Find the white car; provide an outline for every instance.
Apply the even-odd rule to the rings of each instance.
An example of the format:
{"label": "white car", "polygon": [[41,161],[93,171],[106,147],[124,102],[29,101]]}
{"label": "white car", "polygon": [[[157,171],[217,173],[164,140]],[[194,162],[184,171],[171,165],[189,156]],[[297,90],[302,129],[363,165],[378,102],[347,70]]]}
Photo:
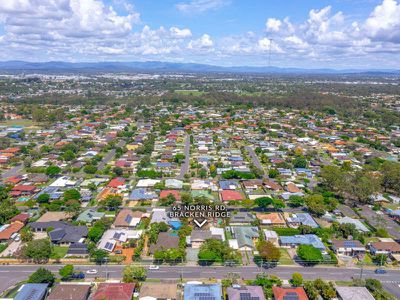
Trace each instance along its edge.
{"label": "white car", "polygon": [[159,266],[155,265],[150,265],[149,268],[149,270],[158,270],[159,268]]}
{"label": "white car", "polygon": [[86,274],[92,274],[93,275],[98,273],[99,272],[95,269],[90,269],[92,270],[88,270],[87,269]]}

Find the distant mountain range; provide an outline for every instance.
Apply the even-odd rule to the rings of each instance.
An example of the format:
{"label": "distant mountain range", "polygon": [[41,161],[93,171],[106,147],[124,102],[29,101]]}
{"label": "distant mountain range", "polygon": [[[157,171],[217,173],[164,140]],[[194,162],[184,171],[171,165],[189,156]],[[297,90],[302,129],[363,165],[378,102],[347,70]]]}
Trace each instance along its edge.
{"label": "distant mountain range", "polygon": [[242,73],[265,74],[359,74],[382,75],[386,74],[395,75],[400,75],[400,70],[392,69],[346,69],[340,70],[323,68],[319,69],[288,68],[272,67],[235,66],[231,67],[227,67],[203,64],[185,63],[179,63],[152,61],[142,62],[82,62],[76,63],[55,61],[43,62],[9,61],[2,61],[0,64],[0,71],[11,73],[19,73],[24,72],[28,73],[37,72],[52,73],[71,72],[75,73],[84,72],[94,73],[99,72],[154,72],[177,73]]}

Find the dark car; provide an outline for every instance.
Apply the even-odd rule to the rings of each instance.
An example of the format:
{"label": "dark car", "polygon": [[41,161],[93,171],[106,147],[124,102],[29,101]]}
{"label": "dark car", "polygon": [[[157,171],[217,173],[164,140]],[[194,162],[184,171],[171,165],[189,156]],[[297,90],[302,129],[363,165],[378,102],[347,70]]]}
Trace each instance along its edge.
{"label": "dark car", "polygon": [[376,269],[375,272],[375,274],[385,274],[388,272],[386,270],[382,269]]}
{"label": "dark car", "polygon": [[71,277],[73,279],[83,279],[85,278],[85,274],[82,272],[76,272],[72,274]]}

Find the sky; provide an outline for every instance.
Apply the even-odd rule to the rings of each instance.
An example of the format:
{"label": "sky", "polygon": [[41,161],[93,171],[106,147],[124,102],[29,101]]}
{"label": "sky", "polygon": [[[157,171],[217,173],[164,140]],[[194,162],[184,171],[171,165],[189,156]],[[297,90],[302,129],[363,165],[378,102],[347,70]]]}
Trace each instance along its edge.
{"label": "sky", "polygon": [[279,0],[0,0],[0,60],[93,62],[102,61],[159,61],[197,63],[225,66],[266,66],[307,68],[364,69],[400,69],[400,0]]}

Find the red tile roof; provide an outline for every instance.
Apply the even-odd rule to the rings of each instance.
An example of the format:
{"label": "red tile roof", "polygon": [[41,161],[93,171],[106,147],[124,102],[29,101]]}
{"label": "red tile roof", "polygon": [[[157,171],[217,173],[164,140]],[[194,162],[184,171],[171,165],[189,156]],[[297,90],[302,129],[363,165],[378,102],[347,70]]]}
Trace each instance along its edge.
{"label": "red tile roof", "polygon": [[6,240],[10,239],[12,234],[19,232],[24,226],[24,224],[20,222],[17,221],[10,224],[7,228],[0,232],[0,240]]}
{"label": "red tile roof", "polygon": [[274,286],[272,288],[274,295],[274,299],[277,300],[284,300],[288,293],[294,293],[299,297],[296,299],[301,300],[308,300],[308,298],[305,292],[305,291],[302,287],[290,288],[285,288]]}
{"label": "red tile roof", "polygon": [[244,200],[244,196],[240,193],[236,191],[226,190],[224,190],[220,192],[222,200],[225,201],[231,201],[240,200]]}
{"label": "red tile roof", "polygon": [[32,185],[19,185],[15,186],[12,190],[12,191],[27,192],[33,192],[36,188],[36,186]]}
{"label": "red tile roof", "polygon": [[19,221],[23,223],[26,223],[28,220],[30,216],[28,213],[21,213],[13,217],[10,221],[10,222]]}
{"label": "red tile roof", "polygon": [[175,190],[162,190],[160,193],[160,198],[165,198],[170,194],[172,194],[175,198],[177,200],[181,200],[181,197],[179,191]]}
{"label": "red tile roof", "polygon": [[108,187],[116,188],[125,184],[125,179],[120,177],[119,177],[113,179],[109,182]]}
{"label": "red tile roof", "polygon": [[133,283],[100,283],[96,292],[92,299],[93,300],[99,300],[103,299],[112,300],[131,300],[134,292],[135,284]]}

